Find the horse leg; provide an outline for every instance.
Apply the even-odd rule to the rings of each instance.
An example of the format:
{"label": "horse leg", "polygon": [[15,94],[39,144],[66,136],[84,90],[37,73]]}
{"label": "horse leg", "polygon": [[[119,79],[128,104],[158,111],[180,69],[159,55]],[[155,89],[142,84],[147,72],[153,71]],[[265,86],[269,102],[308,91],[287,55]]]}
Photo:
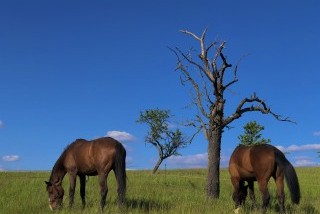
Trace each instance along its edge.
{"label": "horse leg", "polygon": [[268,185],[268,180],[266,179],[262,179],[264,180],[258,180],[259,188],[259,189],[262,194],[263,204],[262,209],[263,207],[263,212],[264,214],[267,210],[269,204],[270,196],[267,185]]}
{"label": "horse leg", "polygon": [[80,177],[79,175],[80,181],[80,193],[82,201],[82,206],[84,210],[86,204],[85,199],[85,191],[86,181],[86,177],[85,175],[81,175]]}
{"label": "horse leg", "polygon": [[233,196],[232,197],[234,201],[235,205],[235,209],[237,209],[240,204],[239,194],[240,188],[240,178],[238,177],[231,177],[231,181],[234,188]]}
{"label": "horse leg", "polygon": [[254,209],[255,208],[257,207],[256,200],[255,201],[254,186],[254,182],[252,181],[248,181],[249,193],[250,198],[252,201]]}
{"label": "horse leg", "polygon": [[245,182],[242,180],[240,180],[239,185],[239,201],[240,205],[244,205],[245,203],[245,202],[247,195],[247,188],[249,187],[245,186]]}
{"label": "horse leg", "polygon": [[279,173],[276,178],[275,180],[277,188],[277,192],[279,205],[280,209],[280,213],[284,213],[285,212],[284,199],[285,201],[284,186],[284,178],[282,173]]}
{"label": "horse leg", "polygon": [[101,210],[105,209],[104,208],[106,203],[106,199],[108,191],[108,189],[106,181],[107,180],[106,177],[108,177],[104,174],[100,174],[102,175],[99,175],[99,183],[101,191],[101,200],[100,202]]}
{"label": "horse leg", "polygon": [[74,199],[74,195],[76,183],[76,174],[74,173],[69,173],[69,179],[70,183],[69,190],[69,208],[72,208],[73,207]]}

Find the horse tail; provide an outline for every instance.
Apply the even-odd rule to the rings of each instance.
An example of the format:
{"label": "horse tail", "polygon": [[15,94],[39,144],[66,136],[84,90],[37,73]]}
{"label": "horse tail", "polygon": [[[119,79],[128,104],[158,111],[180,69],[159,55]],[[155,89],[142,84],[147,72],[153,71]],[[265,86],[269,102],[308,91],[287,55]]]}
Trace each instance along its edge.
{"label": "horse tail", "polygon": [[118,186],[118,190],[119,203],[122,204],[123,204],[125,200],[126,188],[126,161],[126,151],[122,144],[120,142],[116,147],[115,161],[114,166],[114,171]]}
{"label": "horse tail", "polygon": [[291,163],[287,160],[285,156],[280,150],[276,149],[275,152],[275,162],[279,165],[282,170],[284,174],[287,185],[290,192],[292,202],[296,204],[298,204],[300,200],[300,189],[297,175],[294,168]]}

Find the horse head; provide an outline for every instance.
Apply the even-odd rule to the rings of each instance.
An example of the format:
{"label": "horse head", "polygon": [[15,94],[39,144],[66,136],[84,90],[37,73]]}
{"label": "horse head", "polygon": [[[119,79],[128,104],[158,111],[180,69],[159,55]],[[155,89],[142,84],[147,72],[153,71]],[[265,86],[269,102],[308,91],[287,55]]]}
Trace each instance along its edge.
{"label": "horse head", "polygon": [[51,210],[55,210],[61,208],[62,206],[63,198],[64,194],[64,190],[62,187],[61,182],[62,181],[58,180],[54,182],[46,181],[45,180],[46,185],[46,189],[48,193],[49,197],[49,206]]}

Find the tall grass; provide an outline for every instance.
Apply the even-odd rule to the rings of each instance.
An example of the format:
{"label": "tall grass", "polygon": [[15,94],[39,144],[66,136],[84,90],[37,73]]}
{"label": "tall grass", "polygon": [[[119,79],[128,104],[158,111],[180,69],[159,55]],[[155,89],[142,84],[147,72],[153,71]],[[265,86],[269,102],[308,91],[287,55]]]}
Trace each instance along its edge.
{"label": "tall grass", "polygon": [[[109,189],[105,213],[234,213],[234,205],[232,199],[232,187],[227,170],[221,170],[221,188],[220,199],[213,201],[206,198],[205,190],[206,174],[206,170],[202,169],[193,169],[191,170],[177,170],[161,171],[156,175],[151,175],[151,171],[128,171],[126,206],[120,210],[117,205],[116,183],[113,172],[109,174],[108,181],[108,185]],[[6,213],[10,214],[21,213],[53,213],[49,210],[48,203],[48,196],[45,190],[45,185],[44,181],[49,178],[50,172],[0,172],[0,213]],[[286,188],[286,210],[290,213],[320,213],[320,168],[297,168],[297,172],[299,179],[302,197],[300,205],[292,205],[288,191]],[[77,188],[75,196],[75,204],[73,209],[68,209],[68,176],[66,176],[63,183],[65,191],[64,206],[58,213],[101,213],[100,206],[100,190],[96,177],[90,177],[87,183],[86,197],[87,203],[87,207],[82,212],[79,190],[79,180],[77,183]],[[275,190],[275,183],[271,180],[269,184],[269,189],[271,196],[271,205],[268,213],[277,213],[277,200]],[[251,203],[248,199],[246,205],[241,208],[241,213],[261,213],[261,210],[255,210],[251,208]],[[257,204],[261,207],[261,197],[256,185]]]}

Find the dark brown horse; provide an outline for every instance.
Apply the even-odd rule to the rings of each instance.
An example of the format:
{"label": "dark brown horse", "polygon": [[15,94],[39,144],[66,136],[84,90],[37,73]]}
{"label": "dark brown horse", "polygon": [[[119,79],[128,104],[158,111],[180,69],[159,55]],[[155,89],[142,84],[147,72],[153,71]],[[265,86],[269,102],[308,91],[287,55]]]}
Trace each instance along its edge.
{"label": "dark brown horse", "polygon": [[63,152],[56,162],[52,170],[49,181],[46,181],[47,189],[49,196],[49,203],[50,209],[54,210],[60,208],[62,204],[64,193],[62,186],[62,180],[67,172],[69,175],[70,184],[69,191],[69,207],[73,206],[75,186],[76,186],[76,177],[79,176],[80,180],[80,196],[81,194],[83,209],[85,206],[85,195],[86,175],[93,176],[99,175],[99,183],[101,190],[101,199],[100,203],[102,211],[105,205],[108,189],[106,181],[109,173],[112,169],[114,171],[118,186],[119,205],[124,203],[126,188],[126,176],[125,165],[126,151],[122,144],[114,139],[109,137],[88,141],[80,138],[68,146]]}
{"label": "dark brown horse", "polygon": [[[229,172],[231,177],[231,181],[234,188],[233,198],[236,208],[240,205],[244,203],[247,195],[247,189],[249,186],[249,194],[254,206],[256,206],[254,192],[254,181],[258,182],[260,192],[262,193],[263,203],[263,211],[265,212],[269,204],[270,197],[267,186],[270,178],[274,177],[277,188],[277,192],[280,210],[280,212],[284,212],[285,209],[284,204],[284,177],[286,181],[291,195],[292,202],[298,204],[300,200],[300,189],[296,173],[293,167],[280,150],[273,146],[266,144],[251,146],[245,146],[241,145],[236,148],[231,156],[229,164]],[[245,181],[248,182],[248,186],[243,185]]]}

